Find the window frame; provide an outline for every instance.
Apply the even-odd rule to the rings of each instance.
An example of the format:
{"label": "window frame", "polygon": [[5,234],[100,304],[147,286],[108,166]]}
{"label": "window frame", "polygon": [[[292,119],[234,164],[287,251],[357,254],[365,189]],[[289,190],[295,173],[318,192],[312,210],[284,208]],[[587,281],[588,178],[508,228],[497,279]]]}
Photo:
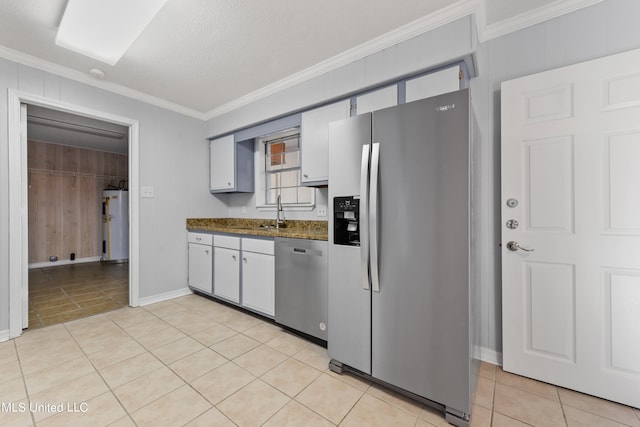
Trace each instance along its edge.
{"label": "window frame", "polygon": [[[300,139],[301,130],[298,126],[255,138],[256,152],[255,164],[257,165],[255,185],[256,185],[256,208],[260,211],[275,211],[277,207],[276,204],[268,204],[266,200],[267,183],[266,160],[266,144],[271,140],[283,138],[297,134],[299,135],[299,150],[301,150]],[[310,203],[282,203],[283,210],[298,211],[310,211],[314,209],[316,204],[316,189],[312,187],[306,187],[299,182],[298,187],[308,188],[312,191]],[[301,165],[297,169],[301,172]]]}

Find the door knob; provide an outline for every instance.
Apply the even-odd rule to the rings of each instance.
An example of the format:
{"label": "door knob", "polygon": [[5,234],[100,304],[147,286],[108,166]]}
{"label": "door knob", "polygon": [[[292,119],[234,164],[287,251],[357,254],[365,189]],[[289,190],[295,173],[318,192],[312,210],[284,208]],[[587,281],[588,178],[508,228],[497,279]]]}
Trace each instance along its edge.
{"label": "door knob", "polygon": [[532,252],[535,250],[533,249],[525,248],[520,246],[517,241],[509,241],[506,246],[508,250],[512,251],[516,251],[521,250],[527,252]]}

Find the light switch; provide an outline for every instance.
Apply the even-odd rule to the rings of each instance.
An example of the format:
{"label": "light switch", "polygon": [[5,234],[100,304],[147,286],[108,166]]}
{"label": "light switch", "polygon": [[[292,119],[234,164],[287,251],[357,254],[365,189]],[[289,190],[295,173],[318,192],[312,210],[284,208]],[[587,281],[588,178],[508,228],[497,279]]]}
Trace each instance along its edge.
{"label": "light switch", "polygon": [[140,194],[141,198],[153,198],[154,196],[154,188],[152,187],[141,187],[141,189]]}

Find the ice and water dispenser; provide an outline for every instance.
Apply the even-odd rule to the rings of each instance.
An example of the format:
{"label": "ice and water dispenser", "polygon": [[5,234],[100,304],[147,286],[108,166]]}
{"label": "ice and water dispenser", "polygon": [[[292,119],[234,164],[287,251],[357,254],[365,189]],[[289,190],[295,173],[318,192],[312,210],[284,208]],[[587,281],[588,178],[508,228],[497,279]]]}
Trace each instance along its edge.
{"label": "ice and water dispenser", "polygon": [[360,246],[359,225],[359,199],[352,196],[348,197],[334,197],[334,243],[338,245]]}

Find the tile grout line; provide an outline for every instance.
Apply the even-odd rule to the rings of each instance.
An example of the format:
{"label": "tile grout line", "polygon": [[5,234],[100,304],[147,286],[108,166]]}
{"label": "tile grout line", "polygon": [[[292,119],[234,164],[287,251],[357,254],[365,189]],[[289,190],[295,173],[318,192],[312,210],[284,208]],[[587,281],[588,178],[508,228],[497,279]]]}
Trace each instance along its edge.
{"label": "tile grout line", "polygon": [[[196,389],[195,389],[191,383],[191,381],[187,381],[183,378],[170,366],[153,353],[151,349],[149,349],[140,343],[128,333],[126,329],[119,324],[113,319],[108,319],[112,322],[117,326],[132,339],[144,348],[146,352],[152,356],[173,373],[191,389],[199,395],[207,402],[211,404],[211,408],[209,408],[200,414],[197,414],[194,418],[190,419],[187,423],[192,421],[206,412],[213,408],[215,408],[222,414],[227,418],[226,414],[219,410],[215,404],[211,402]],[[156,319],[161,320],[169,326],[173,327],[179,330],[183,333],[188,337],[203,345],[204,345],[191,336],[192,335],[187,334],[182,330],[170,324],[166,321],[154,313],[150,311],[145,309],[143,306],[139,308],[156,317]],[[182,387],[182,386],[168,392],[148,403],[137,409],[136,411],[141,409],[155,402],[165,396],[173,392]],[[179,338],[163,345],[167,345],[178,341],[184,338]],[[125,409],[125,410],[130,417],[136,425],[135,421],[132,415]],[[181,360],[193,354],[192,352],[191,354],[185,356],[170,363]],[[138,378],[136,378],[118,386],[119,387],[126,384],[130,383]],[[116,397],[123,408],[124,406],[117,397],[116,393],[113,393]],[[224,355],[220,355],[227,360],[227,363],[233,360],[227,359]],[[127,360],[140,355],[137,355],[123,360]],[[209,348],[210,350],[215,351],[209,347],[205,346],[205,348]],[[153,371],[154,372],[163,368],[159,368]],[[121,362],[117,362],[109,366],[111,366]],[[206,375],[206,373],[202,375],[200,376]]]}
{"label": "tile grout line", "polygon": [[[108,383],[104,378],[89,356],[73,334],[69,329],[67,325],[68,322],[64,322],[63,325],[68,333],[76,344],[80,349],[87,360],[91,365],[96,373],[101,379],[107,388],[109,393],[113,396],[124,411],[131,420],[136,426],[138,425],[135,421],[132,416],[127,409],[120,400],[116,394]],[[112,321],[114,320],[109,319],[111,322],[116,323]]]}
{"label": "tile grout line", "polygon": [[[218,343],[226,340],[232,338],[237,335],[242,335],[260,343],[260,345],[238,355],[234,359],[230,359],[220,353],[216,352],[226,359],[227,363],[231,363],[235,366],[243,370],[253,376],[254,378],[250,383],[242,387],[223,399],[219,403],[214,403],[210,401],[191,385],[191,381],[187,383],[188,385],[208,402],[219,412],[228,419],[235,424],[235,422],[228,417],[227,414],[218,408],[218,404],[221,403],[235,395],[248,385],[258,380],[273,388],[285,396],[290,400],[280,408],[270,418],[265,421],[265,423],[274,416],[285,406],[290,402],[295,400],[299,404],[310,410],[317,415],[333,424],[330,420],[328,420],[323,416],[295,399],[295,396],[291,397],[274,387],[270,384],[261,379],[262,376],[279,366],[288,360],[291,359],[295,360],[315,370],[315,368],[300,360],[296,359],[291,355],[285,353],[269,345],[266,343],[278,337],[273,337],[266,342],[261,342],[243,333],[252,328],[250,328],[243,331],[238,331],[225,325],[224,323],[219,323],[213,320],[211,321],[219,325],[225,326],[237,333],[233,336],[212,344],[212,346]],[[234,362],[235,359],[261,346],[264,345],[286,356],[284,360],[264,373],[260,376],[256,376]],[[319,370],[320,375],[296,394],[297,396],[325,373]],[[308,347],[308,343],[295,353],[296,354]],[[214,368],[214,369],[197,377],[199,378],[218,368]],[[209,346],[204,346],[207,348],[215,352],[216,351]],[[188,309],[191,309],[183,304],[177,303]],[[187,336],[199,342],[201,342],[189,335]],[[170,370],[171,366],[166,365]]]}
{"label": "tile grout line", "polygon": [[570,425],[568,424],[567,415],[566,415],[564,402],[563,402],[558,389],[559,388],[555,387],[555,391],[558,398],[558,403],[559,401],[565,426],[566,426]]}
{"label": "tile grout line", "polygon": [[[492,399],[491,406],[490,411],[491,409],[490,416],[489,425],[491,426],[493,425],[495,409],[496,390],[497,378],[497,368],[494,368],[493,385]],[[476,384],[476,388],[477,390],[477,386]]]}
{"label": "tile grout line", "polygon": [[[235,424],[225,413],[218,408],[216,404],[212,402],[208,399],[198,390],[190,383],[218,368],[215,368],[201,375],[190,381],[187,381],[183,378],[170,366],[156,356],[151,350],[147,349],[147,351],[172,372],[185,382],[185,386],[186,384],[192,390],[202,397],[205,401],[211,404],[211,408],[209,408],[203,412],[190,419],[186,424],[194,420],[205,413],[214,408],[226,418],[231,422]],[[187,334],[186,332],[164,320],[154,313],[142,308],[147,312],[153,315],[157,318],[161,320],[168,325],[175,328],[185,334],[187,337],[192,339],[205,347],[205,348],[210,350],[224,358],[228,362],[225,363],[232,363],[239,368],[243,370],[253,376],[254,376],[254,380],[248,384],[260,378],[245,370],[245,369],[233,362],[233,359],[228,358],[222,354],[217,352],[209,346],[207,346],[203,343],[194,338],[191,334]],[[245,385],[230,395],[226,397],[218,403],[220,403],[229,398],[247,386]],[[196,353],[192,353],[184,356],[171,362],[172,363],[176,362],[190,356]],[[176,390],[172,390],[172,391],[145,405],[143,407],[148,405]],[[230,328],[236,332],[235,336],[239,334],[246,336],[241,332]],[[184,338],[180,338],[163,345],[167,345],[175,342]],[[223,324],[210,320],[217,325],[221,325]],[[235,357],[239,357],[244,354],[252,350],[248,350],[248,351]],[[177,303],[184,307],[188,310],[190,309],[184,305]],[[135,338],[131,337],[133,339],[141,345]],[[123,329],[126,334],[127,331]],[[199,330],[194,333],[200,332]],[[146,349],[144,345],[142,346]],[[208,328],[202,329],[204,330]],[[225,340],[221,340],[221,342]],[[213,345],[218,343],[214,343]]]}
{"label": "tile grout line", "polygon": [[[183,378],[170,366],[160,359],[149,349],[142,344],[138,342],[136,338],[130,337],[133,339],[144,348],[150,354],[164,366],[181,379],[189,388],[195,392],[200,396],[207,402],[211,404],[211,408],[206,409],[206,410],[192,418],[181,425],[186,425],[213,408],[216,408],[216,405],[211,402],[190,383],[194,380],[187,381]],[[173,327],[183,333],[188,337],[194,340],[202,345],[205,345],[191,336],[192,335],[187,334],[182,330],[170,324],[156,314],[148,310],[143,307],[140,308],[153,315],[158,319],[162,321],[169,326]],[[170,393],[171,393],[178,389],[175,389],[162,396],[159,397],[153,401],[148,403],[140,408],[138,410],[143,408],[148,405],[154,402]],[[183,338],[179,338],[175,340],[163,345],[164,346],[173,343]],[[171,363],[181,360],[193,354],[192,353],[188,355],[176,360]],[[207,346],[204,347],[216,352]],[[223,357],[226,359],[227,358],[222,355],[219,356]],[[201,376],[206,375],[206,373],[201,375]],[[195,379],[200,378],[199,376]],[[126,333],[127,331],[123,329]],[[225,417],[227,415],[223,414]],[[159,348],[163,346],[157,347]]]}
{"label": "tile grout line", "polygon": [[30,410],[31,400],[25,377],[21,359],[20,358],[20,354],[18,350],[17,345],[14,338],[13,342],[14,350],[16,354],[16,358],[18,362],[21,376],[25,392],[28,408],[33,427],[37,425],[36,424],[34,413]]}

